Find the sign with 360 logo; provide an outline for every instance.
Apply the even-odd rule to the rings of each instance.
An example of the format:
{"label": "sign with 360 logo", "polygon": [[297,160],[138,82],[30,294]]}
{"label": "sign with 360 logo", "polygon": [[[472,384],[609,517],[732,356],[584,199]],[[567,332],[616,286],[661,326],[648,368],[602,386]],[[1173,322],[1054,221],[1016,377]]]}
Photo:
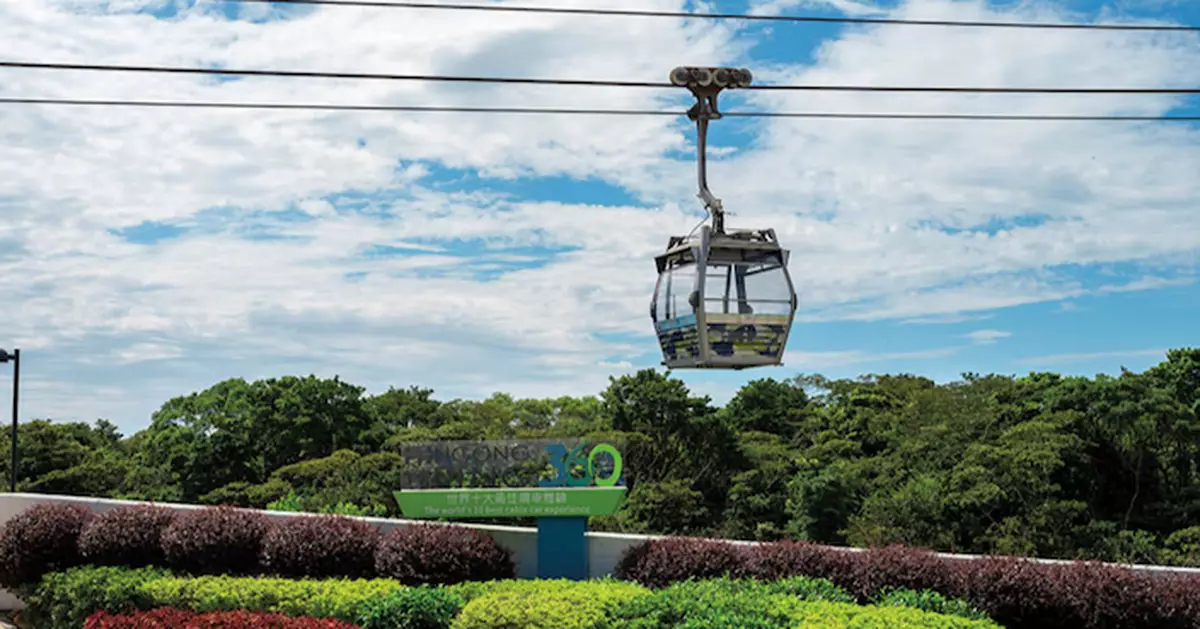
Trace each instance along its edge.
{"label": "sign with 360 logo", "polygon": [[545,445],[545,450],[549,455],[549,463],[556,473],[556,477],[549,479],[540,479],[539,484],[543,487],[612,487],[622,483],[623,462],[620,453],[614,446],[606,443],[600,443],[591,447],[589,452],[587,442],[581,442],[568,452],[566,444],[558,443]]}
{"label": "sign with 360 logo", "polygon": [[562,440],[528,440],[433,442],[408,443],[402,446],[405,487],[393,493],[405,517],[433,519],[473,518],[588,517],[614,514],[624,498],[623,460],[619,449],[611,443],[594,443],[572,439]]}

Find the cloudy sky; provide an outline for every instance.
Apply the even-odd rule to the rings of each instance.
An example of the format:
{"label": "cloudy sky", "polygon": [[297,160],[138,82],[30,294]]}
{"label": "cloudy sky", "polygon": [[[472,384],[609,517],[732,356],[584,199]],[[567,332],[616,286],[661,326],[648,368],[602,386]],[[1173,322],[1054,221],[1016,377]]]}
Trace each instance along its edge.
{"label": "cloudy sky", "polygon": [[[338,375],[376,391],[415,384],[433,388],[441,399],[597,393],[612,375],[659,364],[647,308],[655,280],[653,254],[704,217],[695,193],[693,133],[684,117],[644,117],[90,108],[0,104],[0,345],[23,349],[23,416],[89,421],[103,416],[132,432],[165,400],[233,376]],[[912,371],[946,381],[964,372],[1113,372],[1156,364],[1168,348],[1197,344],[1196,254],[1200,244],[1200,131],[1190,123],[884,121],[729,118],[714,124],[711,185],[731,213],[731,227],[774,227],[789,248],[801,306],[783,368],[738,372],[675,372],[719,403],[752,378]],[[5,0],[0,3],[0,60],[661,81],[680,63],[749,67],[759,83],[1075,87],[1196,87],[1200,82],[1200,34],[875,26],[224,3],[211,0]],[[275,78],[232,78],[0,69],[0,96],[373,104],[685,109],[687,91]],[[1200,24],[1200,7],[1191,1],[769,0],[502,0],[522,5],[1016,21],[1131,21]],[[1195,101],[1182,96],[998,95],[742,92],[724,100],[727,110],[1162,115],[1200,113]]]}

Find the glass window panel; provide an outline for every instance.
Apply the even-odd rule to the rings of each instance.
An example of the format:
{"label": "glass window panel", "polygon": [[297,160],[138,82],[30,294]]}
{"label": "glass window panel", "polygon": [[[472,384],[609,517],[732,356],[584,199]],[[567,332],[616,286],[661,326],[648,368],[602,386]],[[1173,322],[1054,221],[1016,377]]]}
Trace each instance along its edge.
{"label": "glass window panel", "polygon": [[[705,311],[710,313],[753,314],[790,314],[791,289],[783,267],[777,261],[761,263],[738,263],[734,265],[710,265],[706,270],[706,280]],[[742,291],[738,290],[742,283]]]}
{"label": "glass window panel", "polygon": [[693,264],[665,270],[660,277],[656,304],[658,321],[675,318],[692,313],[692,308],[688,301],[688,297],[696,288],[697,279],[696,268]]}

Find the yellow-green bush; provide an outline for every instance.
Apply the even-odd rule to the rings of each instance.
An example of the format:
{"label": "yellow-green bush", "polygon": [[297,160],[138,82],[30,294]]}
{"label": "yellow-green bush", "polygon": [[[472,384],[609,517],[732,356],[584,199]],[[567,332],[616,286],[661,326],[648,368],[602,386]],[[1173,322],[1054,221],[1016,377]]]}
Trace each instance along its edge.
{"label": "yellow-green bush", "polygon": [[[806,600],[801,596],[779,593],[768,584],[740,581],[716,580],[696,582],[682,582],[661,590],[630,599],[608,615],[607,625],[594,625],[599,629],[697,629],[712,627],[755,629],[778,628],[840,629],[1000,629],[991,621],[941,615],[912,608],[861,606],[848,602],[828,600]],[[505,625],[479,625],[471,629],[495,629]]]}
{"label": "yellow-green bush", "polygon": [[80,568],[46,575],[36,593],[29,595],[31,610],[50,629],[78,629],[82,617],[100,610],[112,612],[163,607],[198,612],[242,610],[341,620],[366,629],[707,629],[713,627],[736,629],[806,628],[817,629],[999,629],[992,621],[944,615],[918,609],[912,605],[954,611],[947,601],[918,592],[880,598],[880,606],[857,606],[848,593],[824,580],[800,578],[764,583],[748,580],[722,579],[677,583],[656,592],[634,583],[609,579],[578,582],[563,580],[511,580],[463,583],[446,587],[406,587],[396,580],[303,580],[219,576],[175,577],[154,569],[109,568]]}
{"label": "yellow-green bush", "polygon": [[575,581],[563,579],[515,580],[502,580],[482,582],[466,582],[454,585],[447,588],[468,602],[490,594],[511,593],[543,593],[552,594],[568,591],[573,591],[583,588],[600,597],[616,596],[623,599],[630,593],[637,594],[650,593],[648,589],[634,583],[609,578],[584,581]]}
{"label": "yellow-green bush", "polygon": [[305,616],[321,618],[335,618],[355,624],[366,601],[378,596],[385,596],[405,587],[396,581],[387,579],[295,580],[276,578],[211,577],[169,578],[147,582],[140,590],[157,605],[200,612],[238,610],[279,612],[294,616]]}
{"label": "yellow-green bush", "polygon": [[473,598],[451,624],[452,629],[505,629],[519,627],[523,629],[597,629],[610,626],[609,615],[617,608],[635,598],[647,594],[648,590],[635,584],[607,580],[578,583],[567,581],[536,582],[504,581],[485,584],[469,593]]}
{"label": "yellow-green bush", "polygon": [[121,613],[148,607],[152,602],[139,591],[147,583],[169,577],[169,572],[155,568],[142,568],[98,567],[84,566],[46,574],[36,586],[26,588],[20,594],[26,605],[25,619],[40,629],[79,629],[89,615],[99,610]]}
{"label": "yellow-green bush", "polygon": [[957,616],[942,615],[913,608],[895,607],[862,606],[844,603],[820,602],[795,602],[789,611],[790,621],[788,627],[822,629],[1001,629],[999,625],[989,620],[970,619]]}
{"label": "yellow-green bush", "polygon": [[463,598],[449,588],[420,586],[397,590],[389,594],[373,598],[364,603],[358,624],[361,629],[447,629],[466,603]]}

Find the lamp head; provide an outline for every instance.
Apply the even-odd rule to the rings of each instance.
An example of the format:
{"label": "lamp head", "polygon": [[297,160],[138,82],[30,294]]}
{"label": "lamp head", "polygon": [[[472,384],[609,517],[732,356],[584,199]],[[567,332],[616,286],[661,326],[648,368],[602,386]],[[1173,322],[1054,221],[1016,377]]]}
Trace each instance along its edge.
{"label": "lamp head", "polygon": [[15,358],[15,356],[8,353],[5,349],[0,349],[0,364],[7,363],[11,359]]}

